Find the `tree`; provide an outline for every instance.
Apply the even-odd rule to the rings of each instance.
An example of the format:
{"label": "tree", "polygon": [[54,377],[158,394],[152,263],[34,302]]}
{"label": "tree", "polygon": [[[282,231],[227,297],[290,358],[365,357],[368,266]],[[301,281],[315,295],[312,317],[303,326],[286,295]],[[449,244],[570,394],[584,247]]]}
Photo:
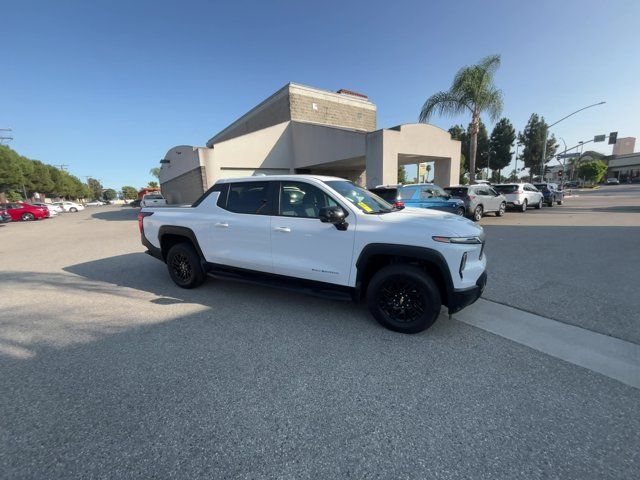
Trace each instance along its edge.
{"label": "tree", "polygon": [[[493,162],[492,161],[489,156],[489,147],[490,145],[488,132],[484,123],[480,121],[479,123],[477,137],[476,169],[475,174],[480,172],[487,167],[489,161]],[[468,134],[470,138],[470,130]]]}
{"label": "tree", "polygon": [[157,179],[159,179],[160,169],[161,171],[160,167],[153,167],[155,168],[151,168],[149,172],[150,174],[151,175]]}
{"label": "tree", "polygon": [[158,183],[155,181],[149,181],[148,183],[148,187],[151,188],[158,188]]}
{"label": "tree", "polygon": [[114,189],[110,188],[103,191],[103,198],[105,201],[109,201],[114,200],[117,198],[117,193]]}
{"label": "tree", "polygon": [[608,169],[607,164],[600,160],[593,160],[587,162],[581,163],[578,167],[578,176],[588,181],[593,183],[597,183],[602,180]]}
{"label": "tree", "polygon": [[429,164],[427,164],[425,168],[426,172],[426,176],[425,181],[428,181],[430,176],[430,173],[432,169],[432,166]]}
{"label": "tree", "polygon": [[398,179],[398,183],[403,184],[407,183],[407,177],[406,170],[404,165],[399,165],[397,175]]}
{"label": "tree", "polygon": [[498,170],[498,178],[501,178],[501,171],[511,163],[513,153],[511,150],[516,138],[515,128],[507,118],[502,118],[495,126],[491,134],[490,142],[490,163],[489,167],[494,170]]}
{"label": "tree", "polygon": [[96,179],[92,178],[88,178],[87,181],[87,185],[89,189],[90,195],[95,199],[101,199],[102,197],[102,190],[103,188],[100,182]]}
{"label": "tree", "polygon": [[[529,168],[531,178],[535,170],[542,175],[541,165],[542,153],[544,141],[544,137],[548,127],[543,117],[539,117],[537,114],[533,113],[530,117],[523,131],[518,134],[518,141],[523,147],[521,158],[524,162],[525,168]],[[546,164],[556,153],[558,146],[556,138],[552,135],[547,140],[546,157],[544,163]]]}
{"label": "tree", "polygon": [[55,185],[50,173],[49,167],[38,161],[33,161],[33,175],[28,184],[28,189],[34,192],[39,192],[45,194],[51,194]]}
{"label": "tree", "polygon": [[7,191],[11,189],[21,189],[24,181],[24,177],[19,165],[19,155],[12,149],[6,146],[0,145],[0,191]]}
{"label": "tree", "polygon": [[500,65],[500,55],[491,55],[482,59],[478,64],[464,67],[458,71],[449,90],[436,93],[427,99],[422,108],[419,118],[419,122],[426,122],[436,113],[443,115],[459,115],[465,113],[471,113],[469,168],[471,182],[475,181],[477,141],[481,114],[486,112],[492,120],[497,120],[502,111],[502,92],[493,85],[494,75]]}
{"label": "tree", "polygon": [[133,200],[137,199],[138,196],[137,191],[134,187],[130,186],[123,186],[121,190],[122,190],[122,193],[125,200]]}

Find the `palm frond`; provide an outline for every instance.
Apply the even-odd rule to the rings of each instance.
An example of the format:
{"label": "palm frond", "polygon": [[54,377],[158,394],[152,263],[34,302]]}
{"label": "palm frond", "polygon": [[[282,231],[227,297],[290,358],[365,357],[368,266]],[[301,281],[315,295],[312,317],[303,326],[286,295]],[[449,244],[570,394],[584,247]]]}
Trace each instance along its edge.
{"label": "palm frond", "polygon": [[470,109],[470,107],[460,96],[450,91],[442,91],[433,95],[426,100],[421,110],[419,117],[419,123],[425,123],[435,114],[453,116],[463,113],[466,109]]}

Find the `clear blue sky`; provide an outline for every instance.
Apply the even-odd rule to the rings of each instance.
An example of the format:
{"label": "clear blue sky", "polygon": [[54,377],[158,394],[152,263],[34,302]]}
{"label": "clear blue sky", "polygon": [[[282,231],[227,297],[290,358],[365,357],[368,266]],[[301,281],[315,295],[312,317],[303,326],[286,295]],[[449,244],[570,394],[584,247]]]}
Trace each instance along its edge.
{"label": "clear blue sky", "polygon": [[[519,131],[533,111],[542,114],[550,123],[583,106],[605,99],[608,104],[583,112],[553,128],[553,133],[571,145],[597,134],[618,131],[620,136],[640,136],[640,57],[638,37],[640,10],[639,1],[421,1],[238,1],[230,2],[192,1],[4,1],[1,14],[2,69],[0,75],[0,127],[14,128],[12,149],[51,164],[65,163],[76,176],[93,175],[110,187],[139,186],[151,179],[148,173],[171,146],[179,144],[203,145],[212,135],[289,81],[335,90],[345,88],[365,93],[378,105],[378,127],[415,122],[422,104],[431,93],[448,88],[456,70],[489,54],[502,54],[502,66],[495,80],[505,98],[504,113]],[[436,118],[433,123],[444,128],[469,119]],[[597,143],[603,153],[612,149]]]}

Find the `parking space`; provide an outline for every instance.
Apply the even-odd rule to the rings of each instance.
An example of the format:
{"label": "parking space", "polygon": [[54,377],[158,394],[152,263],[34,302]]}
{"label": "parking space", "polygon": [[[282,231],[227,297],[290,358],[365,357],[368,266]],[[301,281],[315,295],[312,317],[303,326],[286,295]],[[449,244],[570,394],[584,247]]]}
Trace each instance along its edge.
{"label": "parking space", "polygon": [[[211,280],[196,290],[181,290],[172,283],[163,264],[145,254],[139,242],[135,209],[107,207],[38,222],[11,224],[0,229],[2,308],[0,315],[0,419],[0,468],[8,478],[130,477],[247,478],[428,478],[437,472],[444,478],[636,478],[640,473],[639,390],[442,315],[431,330],[412,336],[395,334],[380,327],[361,306],[229,281]],[[507,224],[513,213],[495,221],[486,217],[492,283],[486,295],[498,296],[501,275],[530,257],[540,259],[536,238],[523,244],[516,225]],[[564,249],[566,243],[582,252],[603,243],[576,245],[566,239],[553,247]],[[532,277],[552,262],[537,268],[534,261],[523,264]],[[542,211],[523,214],[526,219],[558,214]],[[531,298],[554,295],[531,289]]]}

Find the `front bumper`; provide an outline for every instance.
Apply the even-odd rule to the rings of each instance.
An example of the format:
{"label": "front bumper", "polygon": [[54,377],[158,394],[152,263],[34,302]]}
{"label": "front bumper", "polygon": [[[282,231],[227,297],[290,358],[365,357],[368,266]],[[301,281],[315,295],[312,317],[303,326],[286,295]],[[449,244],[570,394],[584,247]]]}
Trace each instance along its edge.
{"label": "front bumper", "polygon": [[449,315],[455,313],[472,304],[480,298],[483,292],[487,282],[487,274],[485,270],[480,276],[477,281],[475,286],[469,288],[453,290],[448,306]]}

